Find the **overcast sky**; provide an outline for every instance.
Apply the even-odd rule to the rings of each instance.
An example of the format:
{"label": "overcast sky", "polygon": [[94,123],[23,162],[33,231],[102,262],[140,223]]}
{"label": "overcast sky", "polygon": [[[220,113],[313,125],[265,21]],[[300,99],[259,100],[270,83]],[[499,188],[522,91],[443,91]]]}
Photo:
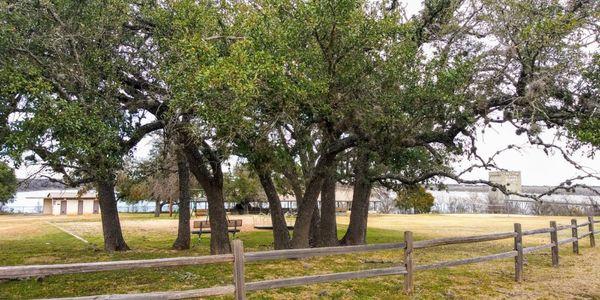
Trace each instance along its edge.
{"label": "overcast sky", "polygon": [[[527,139],[524,135],[519,136],[515,134],[515,130],[513,126],[508,124],[495,124],[490,128],[486,128],[485,133],[479,133],[477,137],[477,148],[481,155],[486,158],[511,144],[522,146],[522,150],[508,150],[496,157],[495,161],[499,167],[510,170],[521,171],[523,185],[556,185],[572,177],[584,174],[564,159],[560,153],[550,153],[547,156],[542,149],[529,145]],[[588,149],[582,149],[570,157],[586,169],[586,171],[593,174],[600,175],[600,160],[591,158],[586,154]],[[487,170],[479,170],[464,177],[487,179]],[[554,133],[549,132],[542,135],[544,142],[548,142],[552,140]],[[585,184],[594,185],[600,185],[599,180],[584,180]],[[456,166],[458,170],[465,166],[471,164],[467,160]],[[557,145],[565,145],[565,142],[557,141]]]}

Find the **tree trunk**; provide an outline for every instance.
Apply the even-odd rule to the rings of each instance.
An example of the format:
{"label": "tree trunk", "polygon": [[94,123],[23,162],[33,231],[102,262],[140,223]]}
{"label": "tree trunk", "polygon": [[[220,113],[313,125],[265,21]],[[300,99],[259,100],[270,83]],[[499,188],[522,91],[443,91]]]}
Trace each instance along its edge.
{"label": "tree trunk", "polygon": [[[312,216],[310,220],[310,225],[309,229],[307,246],[314,247],[318,247],[319,233],[319,227],[320,219],[317,200],[313,207],[313,212]],[[298,174],[292,170],[287,169],[282,172],[290,184],[296,200],[297,211],[299,211],[304,198],[304,192],[298,179]]]}
{"label": "tree trunk", "polygon": [[160,200],[155,200],[155,204],[154,217],[160,217],[160,216],[162,209],[162,205]]}
{"label": "tree trunk", "polygon": [[318,200],[314,205],[312,217],[310,223],[309,236],[308,245],[311,247],[318,247],[320,243],[321,237],[320,226],[321,218],[319,209],[318,204]]}
{"label": "tree trunk", "polygon": [[261,171],[259,174],[259,178],[262,186],[266,194],[269,205],[273,229],[274,245],[275,249],[288,249],[290,246],[290,237],[285,217],[277,191],[270,175],[268,172]]}
{"label": "tree trunk", "polygon": [[302,201],[303,195],[303,190],[301,186],[301,184],[298,177],[300,176],[292,169],[285,169],[284,171],[283,169],[283,174],[291,186],[293,194],[296,199],[297,205]]}
{"label": "tree trunk", "polygon": [[[211,237],[210,244],[211,254],[222,254],[231,253],[231,248],[228,233],[227,219],[224,204],[223,181],[223,174],[221,170],[221,164],[218,157],[213,157],[209,163],[200,152],[197,146],[191,142],[186,141],[185,137],[181,137],[181,142],[184,146],[185,153],[189,166],[190,170],[202,187],[206,195],[208,204],[209,221],[211,230]],[[208,170],[207,165],[211,165],[212,173]],[[210,153],[210,148],[205,150]]]}
{"label": "tree trunk", "polygon": [[98,195],[101,212],[101,216],[105,250],[110,252],[117,251],[125,251],[130,250],[123,237],[117,208],[117,202],[114,189],[114,182],[109,180],[102,180],[97,182]]}
{"label": "tree trunk", "polygon": [[181,151],[177,151],[177,159],[179,191],[179,214],[178,235],[173,245],[173,249],[180,250],[190,249],[191,240],[190,223],[190,210],[189,205],[191,197],[190,195],[189,170],[187,162],[184,155]]}
{"label": "tree trunk", "polygon": [[303,199],[298,208],[298,214],[295,222],[292,240],[292,248],[307,248],[309,245],[309,235],[314,211],[318,211],[316,208],[316,204],[317,200],[323,180],[322,178],[312,178],[304,194]]}
{"label": "tree trunk", "polygon": [[323,183],[321,191],[321,210],[319,246],[324,247],[338,245],[336,215],[336,201],[335,197],[336,187],[335,169],[331,168],[327,177]]}
{"label": "tree trunk", "polygon": [[369,162],[368,153],[360,152],[355,167],[355,181],[353,193],[353,197],[351,210],[350,221],[347,231],[340,243],[344,245],[357,245],[366,243],[366,235],[368,212],[369,203],[372,186],[372,183],[368,177],[367,171],[368,173]]}
{"label": "tree trunk", "polygon": [[301,203],[299,204],[298,211],[298,215],[294,226],[294,230],[292,240],[292,248],[307,248],[309,244],[310,231],[313,217],[315,210],[318,214],[317,203],[318,197],[324,180],[326,175],[326,170],[334,164],[335,160],[335,154],[324,154],[318,161],[315,167],[315,171],[309,181]]}
{"label": "tree trunk", "polygon": [[211,254],[224,254],[231,253],[230,241],[229,241],[226,211],[224,205],[224,201],[223,186],[212,182],[210,185],[204,188],[207,198],[209,214],[209,220],[211,231],[211,237],[210,244]]}

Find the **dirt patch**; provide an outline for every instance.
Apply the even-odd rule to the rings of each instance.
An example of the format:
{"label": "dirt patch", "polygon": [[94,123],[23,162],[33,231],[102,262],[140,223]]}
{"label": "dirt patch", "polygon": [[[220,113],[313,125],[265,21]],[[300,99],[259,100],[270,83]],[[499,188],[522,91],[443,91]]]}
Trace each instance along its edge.
{"label": "dirt patch", "polygon": [[47,227],[43,225],[43,222],[33,219],[29,218],[27,219],[22,219],[8,220],[4,219],[0,220],[0,240],[14,240],[29,236],[35,236],[45,234],[47,231]]}
{"label": "dirt patch", "polygon": [[[178,226],[178,222],[177,218],[167,219],[162,218],[158,219],[151,218],[143,219],[134,219],[122,218],[121,223],[122,229],[126,235],[130,234],[137,235],[159,234],[176,235]],[[76,234],[84,236],[96,236],[102,234],[102,226],[100,220],[62,219],[58,223],[62,227]],[[255,231],[254,224],[264,224],[263,217],[248,215],[234,215],[229,216],[229,220],[242,219],[242,232],[246,232]],[[205,216],[191,219],[190,226],[196,221],[205,221]],[[271,220],[267,217],[269,224]]]}

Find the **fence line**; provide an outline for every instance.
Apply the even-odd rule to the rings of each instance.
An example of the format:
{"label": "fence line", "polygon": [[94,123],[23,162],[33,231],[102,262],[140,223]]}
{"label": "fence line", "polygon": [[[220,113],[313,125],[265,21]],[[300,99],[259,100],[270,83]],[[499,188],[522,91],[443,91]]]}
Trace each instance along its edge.
{"label": "fence line", "polygon": [[[514,231],[474,236],[445,238],[419,241],[413,241],[413,234],[409,231],[404,232],[404,242],[381,244],[301,249],[280,250],[244,253],[242,240],[233,240],[233,254],[155,259],[49,265],[36,265],[0,267],[0,279],[21,278],[42,276],[140,268],[179,266],[233,262],[233,284],[193,290],[160,292],[133,294],[101,295],[62,299],[177,299],[234,294],[236,299],[245,299],[246,292],[344,280],[357,279],[393,275],[404,275],[404,291],[409,295],[414,289],[414,275],[416,271],[421,271],[509,258],[515,258],[515,279],[518,283],[523,280],[524,255],[541,250],[551,248],[553,267],[559,267],[559,245],[572,244],[573,252],[578,254],[580,250],[579,241],[589,236],[591,247],[595,247],[595,237],[600,231],[594,231],[594,224],[600,223],[590,216],[586,222],[578,224],[576,219],[572,219],[570,225],[559,225],[551,220],[549,228],[545,228],[523,231],[519,223],[514,223]],[[251,282],[245,282],[245,263],[254,261],[292,259],[320,256],[385,250],[402,249],[404,254],[404,262],[402,266],[337,273],[306,276]],[[439,262],[427,265],[414,265],[415,250],[445,245],[471,243],[507,239],[514,238],[513,250],[506,252],[464,259]],[[550,233],[550,243],[531,247],[523,248],[523,237],[527,235]],[[558,240],[558,231],[571,229],[571,238]],[[582,233],[580,229],[587,227],[588,232]]]}

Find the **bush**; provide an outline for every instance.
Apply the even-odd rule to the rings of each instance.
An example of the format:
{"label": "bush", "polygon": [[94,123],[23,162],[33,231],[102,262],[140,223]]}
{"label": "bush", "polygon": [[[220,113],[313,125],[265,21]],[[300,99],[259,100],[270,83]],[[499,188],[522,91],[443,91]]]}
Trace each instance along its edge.
{"label": "bush", "polygon": [[0,161],[0,203],[6,203],[13,199],[15,193],[17,189],[18,182],[13,169],[9,167],[6,163]]}
{"label": "bush", "polygon": [[429,213],[434,204],[434,196],[427,192],[423,186],[417,185],[419,186],[408,186],[404,188],[397,192],[396,205],[399,209],[406,211],[411,211],[414,213]]}

